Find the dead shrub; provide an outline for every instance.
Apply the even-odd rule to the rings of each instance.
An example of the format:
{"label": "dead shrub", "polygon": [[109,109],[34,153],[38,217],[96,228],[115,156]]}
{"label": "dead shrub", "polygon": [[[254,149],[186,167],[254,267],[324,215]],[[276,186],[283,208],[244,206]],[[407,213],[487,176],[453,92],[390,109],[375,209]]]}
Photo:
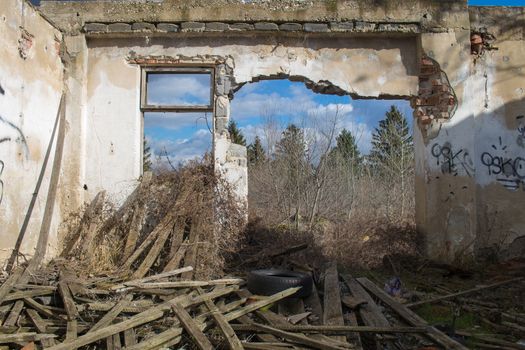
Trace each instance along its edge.
{"label": "dead shrub", "polygon": [[[104,209],[95,215],[85,208],[82,218],[70,227],[62,257],[68,258],[75,263],[78,274],[112,274],[117,272],[129,256],[124,256],[128,236],[133,229],[139,231],[133,247],[133,251],[143,243],[165,217],[173,217],[166,229],[172,230],[152,268],[153,272],[160,272],[173,254],[171,247],[178,242],[189,245],[186,241],[191,229],[196,236],[195,243],[198,247],[194,266],[196,278],[210,278],[222,275],[225,257],[237,248],[239,241],[239,234],[245,220],[244,209],[240,207],[228,185],[215,175],[212,164],[208,161],[194,161],[174,171],[167,171],[153,175],[146,175],[142,182],[119,209],[105,203],[112,203],[110,198],[105,200]],[[86,252],[84,239],[87,234],[93,235],[92,249]],[[148,252],[149,247],[139,256],[131,267],[131,272],[140,264]],[[143,207],[144,213],[142,221],[137,223],[136,214]]]}

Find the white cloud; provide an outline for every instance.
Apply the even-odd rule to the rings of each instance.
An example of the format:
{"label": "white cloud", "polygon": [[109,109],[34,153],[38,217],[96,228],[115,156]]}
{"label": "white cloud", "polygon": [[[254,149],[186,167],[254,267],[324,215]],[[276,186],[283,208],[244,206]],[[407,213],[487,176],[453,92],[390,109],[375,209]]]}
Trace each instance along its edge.
{"label": "white cloud", "polygon": [[148,103],[153,104],[185,105],[200,104],[210,104],[210,75],[204,74],[148,74]]}

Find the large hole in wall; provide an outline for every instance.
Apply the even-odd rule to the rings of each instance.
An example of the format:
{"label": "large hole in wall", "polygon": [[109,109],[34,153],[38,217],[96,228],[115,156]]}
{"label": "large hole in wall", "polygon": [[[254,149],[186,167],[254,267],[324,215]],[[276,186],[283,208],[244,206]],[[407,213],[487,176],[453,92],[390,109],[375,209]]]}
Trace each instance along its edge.
{"label": "large hole in wall", "polygon": [[[399,249],[401,253],[416,249],[414,214],[414,153],[412,137],[413,111],[407,100],[352,100],[349,95],[318,94],[307,88],[304,83],[285,80],[264,80],[245,85],[236,92],[231,107],[230,136],[233,142],[246,145],[248,150],[249,214],[250,220],[279,231],[293,231],[305,239],[313,235],[312,244],[321,246],[319,250],[331,258],[360,259],[362,264],[378,263],[384,254],[397,253],[392,249]],[[278,242],[279,233],[272,232],[272,237]],[[289,244],[290,236],[285,235],[284,244]],[[347,255],[354,248],[357,254]]]}

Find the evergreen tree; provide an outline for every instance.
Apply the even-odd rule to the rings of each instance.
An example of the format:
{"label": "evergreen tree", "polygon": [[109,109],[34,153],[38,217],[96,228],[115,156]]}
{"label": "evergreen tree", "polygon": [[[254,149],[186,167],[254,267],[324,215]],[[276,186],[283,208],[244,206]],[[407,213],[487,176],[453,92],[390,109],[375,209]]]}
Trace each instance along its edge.
{"label": "evergreen tree", "polygon": [[336,139],[336,145],[332,151],[332,155],[337,155],[346,163],[351,165],[355,167],[360,165],[362,158],[355,139],[351,132],[346,129],[343,129]]}
{"label": "evergreen tree", "polygon": [[143,172],[151,171],[152,170],[151,151],[150,146],[149,146],[146,138],[144,138],[143,143]]}
{"label": "evergreen tree", "polygon": [[304,160],[306,155],[306,145],[304,137],[304,132],[294,124],[290,124],[282,133],[281,140],[277,143],[276,148],[276,153],[277,157],[282,158],[288,158],[291,162],[291,160],[300,161]]}
{"label": "evergreen tree", "polygon": [[413,141],[407,121],[405,117],[395,106],[391,106],[391,108],[385,115],[385,119],[380,121],[372,136],[372,150],[369,156],[370,163],[373,169],[389,176],[404,175],[407,170],[412,168],[413,158]]}
{"label": "evergreen tree", "polygon": [[234,143],[239,145],[246,146],[246,140],[244,136],[233,119],[230,119],[230,120],[227,127],[228,132],[230,136],[230,140]]}
{"label": "evergreen tree", "polygon": [[266,159],[266,157],[265,152],[260,139],[258,136],[256,136],[254,142],[247,147],[247,151],[248,159],[250,165],[255,165],[263,163]]}

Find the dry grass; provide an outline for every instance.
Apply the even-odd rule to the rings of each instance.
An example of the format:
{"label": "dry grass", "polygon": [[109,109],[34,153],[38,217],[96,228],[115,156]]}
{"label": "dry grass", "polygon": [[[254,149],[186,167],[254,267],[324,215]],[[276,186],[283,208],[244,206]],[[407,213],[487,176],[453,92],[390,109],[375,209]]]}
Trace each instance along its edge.
{"label": "dry grass", "polygon": [[[171,213],[175,213],[170,236],[163,248],[159,257],[152,267],[153,271],[160,271],[167,262],[172,242],[181,231],[175,227],[186,227],[184,234],[186,237],[190,226],[198,227],[198,248],[195,270],[195,278],[210,278],[222,275],[225,259],[239,244],[239,236],[245,219],[243,208],[239,207],[228,186],[215,176],[213,168],[208,162],[194,162],[175,171],[165,172],[153,176],[151,181],[144,181],[119,209],[115,208],[108,204],[111,200],[106,200],[104,209],[87,218],[77,214],[64,224],[69,233],[67,241],[77,240],[81,243],[83,238],[74,237],[79,231],[80,224],[91,225],[96,231],[93,251],[85,256],[81,254],[81,244],[77,243],[74,248],[63,252],[62,257],[70,259],[78,273],[95,275],[116,273],[126,258],[123,253],[127,237],[131,229],[134,214],[141,206],[145,206],[146,213],[135,248],[139,246],[149,235],[164,217]],[[220,218],[216,217],[216,213],[222,213]],[[139,257],[135,265],[143,260]],[[220,190],[220,196],[216,195]]]}

